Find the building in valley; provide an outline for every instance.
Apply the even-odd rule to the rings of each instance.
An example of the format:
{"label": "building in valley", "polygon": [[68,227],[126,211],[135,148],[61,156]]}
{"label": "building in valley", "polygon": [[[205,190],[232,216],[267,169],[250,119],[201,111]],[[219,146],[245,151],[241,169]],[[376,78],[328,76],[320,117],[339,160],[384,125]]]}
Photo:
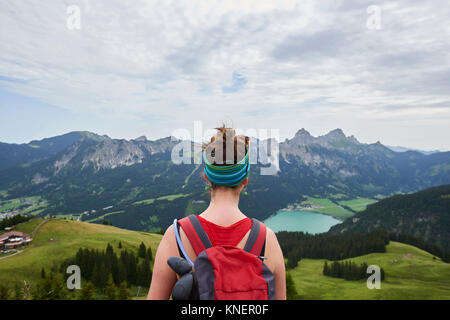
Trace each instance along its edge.
{"label": "building in valley", "polygon": [[11,249],[27,245],[32,241],[32,239],[29,234],[28,234],[21,232],[12,231],[4,234],[0,235],[0,249],[5,250]]}

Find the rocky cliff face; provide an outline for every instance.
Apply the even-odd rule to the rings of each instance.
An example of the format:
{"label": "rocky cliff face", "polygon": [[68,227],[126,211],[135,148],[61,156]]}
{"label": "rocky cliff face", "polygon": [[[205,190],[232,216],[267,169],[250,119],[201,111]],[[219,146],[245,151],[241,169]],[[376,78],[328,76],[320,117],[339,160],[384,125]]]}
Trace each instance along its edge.
{"label": "rocky cliff face", "polygon": [[168,152],[180,141],[175,138],[171,139],[170,137],[165,138],[154,141],[149,141],[144,136],[134,140],[112,139],[107,136],[101,136],[93,134],[88,134],[72,145],[62,153],[58,155],[53,164],[57,174],[65,167],[70,164],[77,166],[80,165],[82,169],[92,166],[96,172],[102,169],[114,169],[123,166],[131,166],[141,163],[145,159],[154,154]]}
{"label": "rocky cliff face", "polygon": [[[352,162],[350,158],[356,159],[364,155],[368,155],[371,151],[373,145],[362,144],[353,136],[346,136],[341,129],[336,129],[331,131],[324,136],[314,137],[302,127],[295,135],[292,139],[287,139],[280,144],[280,155],[285,162],[300,161],[317,172],[318,167],[326,168],[340,175],[342,178],[351,177],[359,174],[355,167],[349,166],[349,161]],[[389,152],[390,150],[385,150],[381,149],[380,152]]]}

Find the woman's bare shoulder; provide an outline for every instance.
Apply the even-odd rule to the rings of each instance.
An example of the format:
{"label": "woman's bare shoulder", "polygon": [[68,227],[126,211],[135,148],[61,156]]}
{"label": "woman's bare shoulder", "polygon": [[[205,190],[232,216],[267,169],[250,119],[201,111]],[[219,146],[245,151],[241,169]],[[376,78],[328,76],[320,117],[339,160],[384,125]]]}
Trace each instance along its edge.
{"label": "woman's bare shoulder", "polygon": [[279,243],[278,242],[275,232],[268,227],[266,225],[266,241],[273,242]]}
{"label": "woman's bare shoulder", "polygon": [[164,234],[163,238],[168,238],[174,236],[174,230],[173,225],[170,225],[166,230]]}
{"label": "woman's bare shoulder", "polygon": [[174,229],[173,225],[170,225],[166,230],[161,240],[159,247],[159,249],[164,251],[165,255],[172,255],[176,253],[177,253],[177,248]]}
{"label": "woman's bare shoulder", "polygon": [[282,251],[275,233],[270,228],[266,227],[266,252],[271,255],[275,257],[275,260],[279,263],[281,263],[281,261],[284,261]]}

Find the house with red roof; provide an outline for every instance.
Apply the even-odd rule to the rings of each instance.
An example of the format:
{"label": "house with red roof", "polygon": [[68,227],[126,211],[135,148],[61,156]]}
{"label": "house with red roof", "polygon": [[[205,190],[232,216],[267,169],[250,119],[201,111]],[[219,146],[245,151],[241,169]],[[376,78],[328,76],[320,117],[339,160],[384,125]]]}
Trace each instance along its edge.
{"label": "house with red roof", "polygon": [[22,232],[13,231],[0,235],[0,249],[2,249],[6,250],[15,248],[27,245],[32,241],[32,239],[29,234],[24,233]]}

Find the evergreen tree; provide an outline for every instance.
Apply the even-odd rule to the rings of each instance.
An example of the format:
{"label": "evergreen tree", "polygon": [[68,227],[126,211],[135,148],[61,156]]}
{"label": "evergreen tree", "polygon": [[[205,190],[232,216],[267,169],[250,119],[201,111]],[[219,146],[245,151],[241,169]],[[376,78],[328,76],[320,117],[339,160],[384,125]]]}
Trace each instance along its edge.
{"label": "evergreen tree", "polygon": [[144,287],[149,287],[151,282],[152,274],[150,263],[150,260],[146,259],[140,263],[138,267],[137,278],[137,285]]}
{"label": "evergreen tree", "polygon": [[58,273],[59,274],[52,275],[51,280],[51,292],[49,295],[49,300],[62,300],[66,298],[67,296],[67,288],[66,288],[64,280],[63,275]]}
{"label": "evergreen tree", "polygon": [[361,264],[360,273],[359,275],[359,279],[363,279],[367,278],[367,272],[368,264],[365,262]]}
{"label": "evergreen tree", "polygon": [[122,245],[121,241],[119,241],[118,248],[121,249],[122,249]]}
{"label": "evergreen tree", "polygon": [[129,300],[129,292],[127,287],[127,283],[124,281],[120,284],[118,296],[119,301],[120,300]]}
{"label": "evergreen tree", "polygon": [[52,293],[52,280],[50,276],[45,278],[41,278],[36,285],[32,293],[33,300],[50,300]]}
{"label": "evergreen tree", "polygon": [[107,245],[106,251],[106,255],[109,256],[110,256],[114,255],[114,251],[112,246],[111,246],[109,242]]}
{"label": "evergreen tree", "polygon": [[131,284],[136,284],[137,276],[137,267],[136,258],[133,253],[128,253],[126,250],[123,258],[127,273],[127,282]]}
{"label": "evergreen tree", "polygon": [[[368,265],[365,262],[359,265],[351,261],[341,261],[343,262],[334,261],[329,267],[326,261],[325,261],[323,269],[323,274],[327,276],[342,278],[348,280],[355,281],[365,279],[367,278],[367,273],[366,273]],[[384,280],[385,275],[384,270],[380,267],[381,276],[381,280]]]}
{"label": "evergreen tree", "polygon": [[138,254],[138,256],[141,258],[145,259],[146,257],[146,247],[144,243],[142,241],[139,247]]}
{"label": "evergreen tree", "polygon": [[329,268],[327,262],[328,261],[325,261],[323,269],[323,275],[328,275],[329,273]]}
{"label": "evergreen tree", "polygon": [[104,264],[102,263],[98,263],[96,264],[95,264],[92,276],[92,282],[95,287],[103,289],[106,285],[107,279],[107,274],[105,277],[105,271]]}
{"label": "evergreen tree", "polygon": [[117,288],[114,283],[112,274],[109,274],[108,281],[105,289],[105,293],[108,299],[111,300],[116,300],[118,295]]}
{"label": "evergreen tree", "polygon": [[287,300],[298,300],[299,298],[298,292],[297,291],[291,274],[289,273],[291,272],[286,272],[286,290]]}
{"label": "evergreen tree", "polygon": [[292,251],[288,253],[287,258],[288,259],[287,263],[287,267],[290,269],[297,267],[298,263],[300,259],[299,255],[297,250],[292,250]]}
{"label": "evergreen tree", "polygon": [[81,290],[79,295],[78,300],[94,300],[95,290],[95,288],[93,284],[89,281]]}
{"label": "evergreen tree", "polygon": [[153,260],[153,256],[152,252],[151,247],[148,247],[147,252],[147,257],[149,260]]}
{"label": "evergreen tree", "polygon": [[83,265],[80,265],[81,271],[82,269],[84,275],[87,280],[91,280],[92,278],[93,270],[95,266],[96,262],[96,253],[94,250],[90,251],[87,247],[83,251]]}
{"label": "evergreen tree", "polygon": [[46,273],[43,267],[41,270],[41,278],[44,279],[46,278]]}
{"label": "evergreen tree", "polygon": [[116,285],[120,285],[122,282],[127,280],[127,275],[126,268],[125,264],[121,261],[118,262],[118,267],[117,276],[114,278],[115,280]]}
{"label": "evergreen tree", "polygon": [[334,261],[331,265],[330,274],[331,276],[336,277],[340,277],[339,267],[339,263],[336,261]]}
{"label": "evergreen tree", "polygon": [[109,262],[110,268],[109,268],[113,277],[114,281],[117,279],[118,275],[118,259],[116,255],[116,254],[113,255],[109,257]]}

